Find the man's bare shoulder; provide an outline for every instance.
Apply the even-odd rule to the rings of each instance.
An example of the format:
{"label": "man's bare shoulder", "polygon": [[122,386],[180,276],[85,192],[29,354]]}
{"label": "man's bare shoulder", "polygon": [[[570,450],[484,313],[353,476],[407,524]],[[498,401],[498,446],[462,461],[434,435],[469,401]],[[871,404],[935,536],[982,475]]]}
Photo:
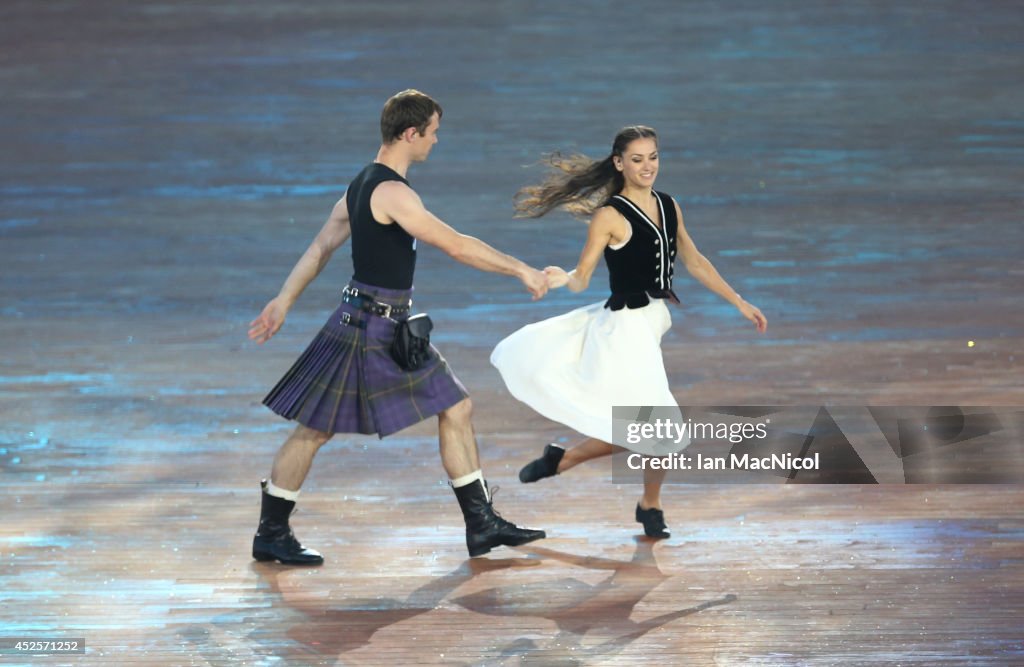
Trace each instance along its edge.
{"label": "man's bare shoulder", "polygon": [[374,188],[372,198],[398,199],[412,198],[418,201],[419,197],[411,187],[405,183],[396,180],[382,181]]}
{"label": "man's bare shoulder", "polygon": [[370,205],[374,218],[384,224],[390,224],[399,220],[406,220],[422,211],[423,207],[422,201],[412,188],[400,181],[385,181],[376,186],[371,196]]}

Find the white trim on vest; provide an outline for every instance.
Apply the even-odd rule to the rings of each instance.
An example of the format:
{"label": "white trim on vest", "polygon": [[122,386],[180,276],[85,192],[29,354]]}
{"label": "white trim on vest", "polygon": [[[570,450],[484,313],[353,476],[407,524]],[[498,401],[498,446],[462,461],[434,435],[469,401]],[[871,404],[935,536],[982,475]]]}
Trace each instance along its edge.
{"label": "white trim on vest", "polygon": [[660,229],[643,211],[627,198],[618,194],[614,196],[628,205],[655,231],[660,243],[660,248],[656,251],[659,256],[659,273],[658,280],[660,289],[666,289],[668,260],[667,256],[669,252],[669,245],[667,233],[664,229],[667,221],[665,216],[664,207],[660,195],[653,191],[658,202],[662,225]]}

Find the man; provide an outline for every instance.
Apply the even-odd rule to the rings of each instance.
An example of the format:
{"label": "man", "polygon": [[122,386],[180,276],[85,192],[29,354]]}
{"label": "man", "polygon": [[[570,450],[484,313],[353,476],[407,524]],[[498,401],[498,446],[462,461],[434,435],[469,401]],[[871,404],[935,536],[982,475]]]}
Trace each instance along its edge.
{"label": "man", "polygon": [[260,523],[253,544],[253,558],[300,565],[319,565],[324,561],[320,553],[302,546],[292,533],[288,519],[317,450],[337,432],[377,433],[381,438],[436,414],[438,418],[441,459],[464,515],[469,555],[478,557],[498,545],[518,545],[545,537],[544,531],[519,527],[501,518],[492,508],[489,492],[481,472],[467,392],[433,346],[426,364],[414,370],[403,370],[389,353],[397,321],[409,317],[417,239],[435,245],[457,261],[477,269],[518,277],[536,300],[547,292],[546,275],[472,237],[461,234],[427,211],[405,177],[410,164],[426,160],[436,140],[442,109],[432,98],[416,90],[405,90],[388,99],[381,114],[382,144],[375,160],[355,178],[312,243],[294,267],[279,293],[250,325],[249,337],[261,344],[277,333],[294,301],[327,264],[333,252],[352,236],[354,278],[343,292],[343,302],[304,353],[263,402],[275,412],[300,423],[275,456],[270,481],[264,480]]}

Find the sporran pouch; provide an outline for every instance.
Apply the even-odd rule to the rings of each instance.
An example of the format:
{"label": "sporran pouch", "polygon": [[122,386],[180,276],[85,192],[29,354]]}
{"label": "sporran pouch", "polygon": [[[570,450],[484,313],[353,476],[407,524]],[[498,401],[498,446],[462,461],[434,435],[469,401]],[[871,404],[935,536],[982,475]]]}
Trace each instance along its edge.
{"label": "sporran pouch", "polygon": [[396,328],[395,337],[390,350],[391,355],[398,365],[405,370],[412,371],[420,369],[431,357],[429,335],[433,327],[432,321],[426,313],[421,313],[398,322]]}

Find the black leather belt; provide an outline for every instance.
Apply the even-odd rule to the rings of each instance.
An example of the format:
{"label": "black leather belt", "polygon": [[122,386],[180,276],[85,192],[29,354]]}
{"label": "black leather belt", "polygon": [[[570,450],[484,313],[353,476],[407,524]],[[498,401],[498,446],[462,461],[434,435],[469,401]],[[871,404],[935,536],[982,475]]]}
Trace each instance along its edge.
{"label": "black leather belt", "polygon": [[349,326],[353,326],[357,328],[364,329],[366,328],[366,321],[362,320],[354,319],[351,314],[346,312],[347,313],[342,313],[340,320],[342,324]]}
{"label": "black leather belt", "polygon": [[382,317],[389,318],[408,314],[410,310],[411,304],[404,306],[395,306],[378,301],[368,294],[363,294],[356,288],[347,285],[343,290],[342,295],[342,301],[368,313]]}

